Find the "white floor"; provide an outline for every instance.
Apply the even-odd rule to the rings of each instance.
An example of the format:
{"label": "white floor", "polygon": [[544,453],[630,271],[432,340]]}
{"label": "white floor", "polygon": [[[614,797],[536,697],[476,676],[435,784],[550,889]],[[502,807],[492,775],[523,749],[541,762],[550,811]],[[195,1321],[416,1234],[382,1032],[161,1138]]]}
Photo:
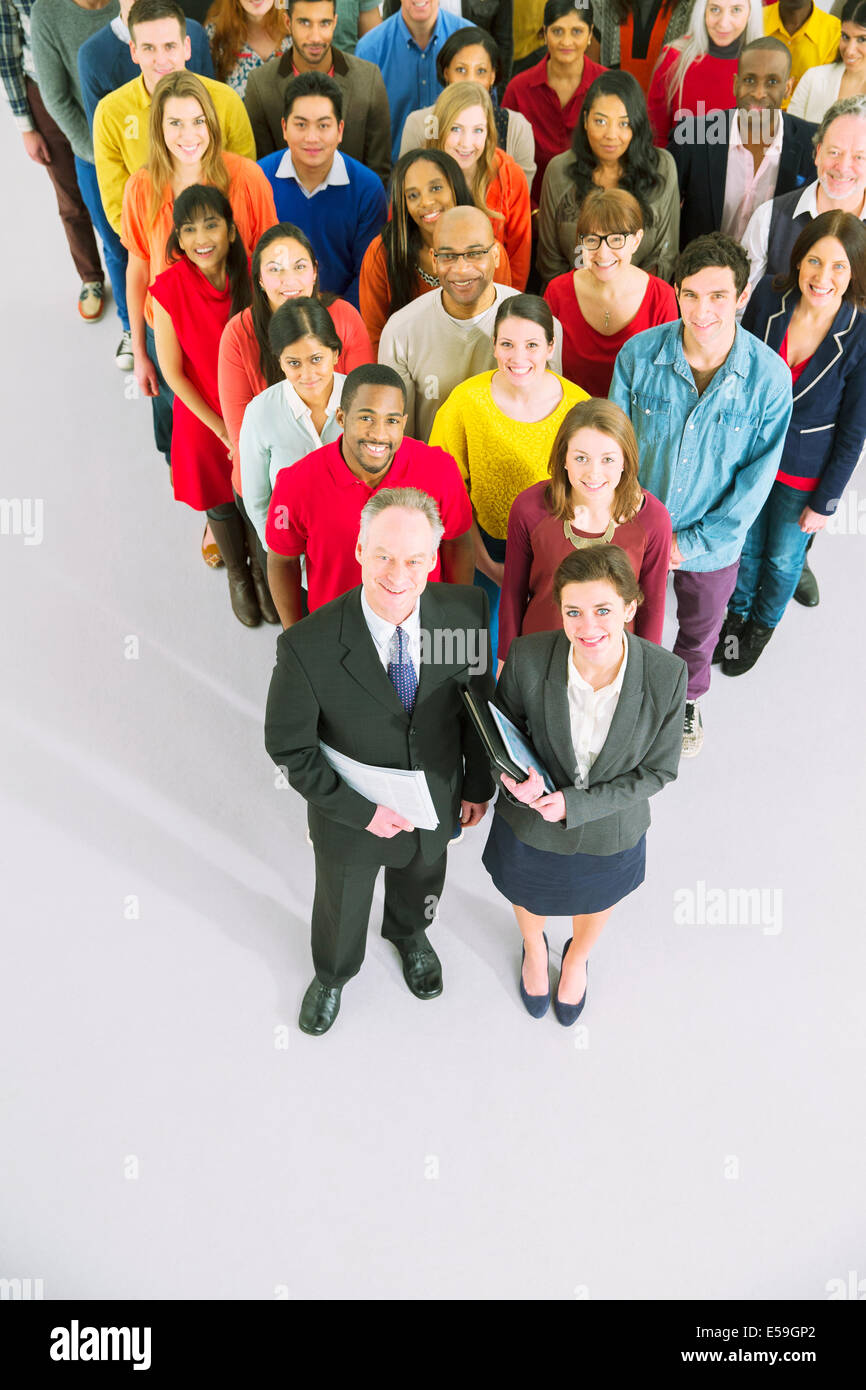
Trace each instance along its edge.
{"label": "white floor", "polygon": [[[423,1004],[406,991],[395,952],[371,929],[366,968],[344,992],[341,1018],[324,1039],[307,1038],[295,1022],[311,970],[307,929],[313,870],[299,798],[275,787],[261,732],[276,631],[244,631],[230,613],[225,576],[200,562],[198,517],[172,500],[164,466],[153,450],[147,402],[128,398],[112,357],[120,333],[112,312],[96,327],[77,321],[75,281],[46,176],[24,159],[8,119],[0,128],[9,199],[0,226],[4,259],[3,374],[6,431],[1,496],[44,502],[42,544],[2,534],[2,875],[5,935],[0,1044],[4,1061],[0,1278],[42,1278],[46,1298],[825,1298],[827,1282],[863,1269],[864,1016],[862,596],[866,539],[857,533],[820,539],[813,552],[823,598],[817,612],[794,607],[753,675],[735,682],[718,676],[705,705],[706,749],[655,802],[647,884],[618,911],[593,955],[588,1006],[577,1031],[529,1019],[518,996],[519,934],[479,863],[484,830],[455,847],[436,944],[445,965],[445,995]],[[719,890],[765,890],[751,925],[682,924],[684,895]],[[556,921],[550,936],[559,953],[567,925]]]}

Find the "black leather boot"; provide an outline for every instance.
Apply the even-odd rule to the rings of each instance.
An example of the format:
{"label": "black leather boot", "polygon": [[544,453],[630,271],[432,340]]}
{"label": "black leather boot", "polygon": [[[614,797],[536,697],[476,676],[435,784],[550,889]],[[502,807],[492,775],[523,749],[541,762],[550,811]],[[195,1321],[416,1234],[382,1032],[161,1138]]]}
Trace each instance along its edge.
{"label": "black leather boot", "polygon": [[803,606],[811,607],[818,606],[820,599],[818,582],[810,567],[807,555],[793,596],[794,600]]}
{"label": "black leather boot", "polygon": [[739,655],[735,658],[723,660],[721,668],[723,674],[730,676],[738,676],[751,670],[758,660],[762,652],[776,629],[762,626],[749,619],[744,629],[740,642]]}
{"label": "black leather boot", "polygon": [[262,617],[266,623],[277,624],[281,621],[272,599],[266,576],[259,559],[258,538],[254,526],[249,521],[246,526],[246,540],[249,559],[249,568]]}
{"label": "black leather boot", "polygon": [[248,627],[258,626],[261,621],[261,614],[247,558],[245,527],[239,512],[235,510],[234,515],[227,520],[210,519],[211,528],[227,570],[230,600],[233,611],[240,622]]}
{"label": "black leather boot", "polygon": [[719,664],[728,656],[733,657],[738,653],[742,638],[742,633],[747,621],[746,616],[729,611],[724,620],[712,658],[712,664]]}

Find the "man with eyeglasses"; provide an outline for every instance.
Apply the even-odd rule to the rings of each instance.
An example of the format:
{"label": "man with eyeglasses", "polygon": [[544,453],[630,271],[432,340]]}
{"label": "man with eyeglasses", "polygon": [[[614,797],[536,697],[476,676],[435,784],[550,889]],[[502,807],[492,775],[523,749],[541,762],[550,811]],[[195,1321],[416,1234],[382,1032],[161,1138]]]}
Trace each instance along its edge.
{"label": "man with eyeglasses", "polygon": [[[407,394],[407,435],[427,442],[436,412],[454,387],[470,377],[495,368],[492,341],[493,326],[499,303],[518,292],[513,288],[494,283],[493,277],[500,260],[500,249],[488,217],[476,207],[462,206],[447,210],[436,223],[433,248],[440,288],[417,298],[391,316],[383,330],[379,346],[379,362],[394,368],[403,380]],[[551,364],[553,370],[561,371],[562,328],[555,322],[556,347]]]}

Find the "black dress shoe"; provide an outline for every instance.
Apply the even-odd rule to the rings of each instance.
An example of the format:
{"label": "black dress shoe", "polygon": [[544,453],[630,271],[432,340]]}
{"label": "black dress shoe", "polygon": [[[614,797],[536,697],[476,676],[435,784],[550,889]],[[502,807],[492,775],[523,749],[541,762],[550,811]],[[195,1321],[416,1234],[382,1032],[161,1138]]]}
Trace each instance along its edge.
{"label": "black dress shoe", "polygon": [[429,942],[425,940],[422,946],[403,951],[399,946],[397,948],[401,956],[404,979],[412,993],[419,999],[431,999],[441,995],[443,988],[441,962]]}
{"label": "black dress shoe", "polygon": [[729,611],[724,620],[712,658],[711,664],[719,664],[728,656],[732,657],[738,650],[738,645],[742,638],[742,633],[747,621],[746,616]]}
{"label": "black dress shoe", "polygon": [[721,667],[722,673],[727,676],[737,676],[748,672],[756,663],[776,629],[762,626],[750,620],[744,630],[740,643],[739,655],[735,658],[723,660]]}
{"label": "black dress shoe", "polygon": [[820,600],[819,589],[816,577],[810,568],[807,556],[804,561],[803,568],[793,596],[794,600],[803,606],[812,607],[817,606]]}
{"label": "black dress shoe", "polygon": [[[525,961],[525,944],[522,953],[520,980],[520,992],[521,998],[527,1010],[533,1018],[540,1018],[546,1015],[549,1008],[551,996],[549,982],[546,993],[542,995],[530,995],[526,990],[523,978],[523,965]],[[549,945],[546,933],[542,933],[547,952],[549,972]]]}
{"label": "black dress shoe", "polygon": [[339,1013],[342,987],[329,987],[324,984],[315,976],[303,998],[299,1018],[299,1028],[307,1034],[318,1036],[328,1031]]}
{"label": "black dress shoe", "polygon": [[[574,1024],[582,1012],[586,1002],[588,986],[588,961],[586,966],[587,976],[587,986],[581,999],[576,1005],[560,1002],[558,994],[558,985],[554,998],[554,1011],[559,1023],[564,1026],[570,1026]],[[562,953],[562,963],[574,938],[570,938],[564,945]]]}

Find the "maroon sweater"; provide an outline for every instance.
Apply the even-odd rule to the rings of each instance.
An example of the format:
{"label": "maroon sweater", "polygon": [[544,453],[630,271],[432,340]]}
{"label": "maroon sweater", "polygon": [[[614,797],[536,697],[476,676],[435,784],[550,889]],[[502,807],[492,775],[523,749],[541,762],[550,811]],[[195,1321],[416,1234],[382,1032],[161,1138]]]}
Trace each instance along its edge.
{"label": "maroon sweater", "polygon": [[[521,492],[513,503],[509,516],[504,575],[499,612],[498,659],[505,659],[513,637],[534,632],[555,630],[562,625],[561,615],[553,599],[552,578],[561,561],[574,550],[564,533],[563,522],[552,517],[545,504],[546,481],[542,481]],[[635,519],[616,528],[612,541],[626,552],[645,597],[630,628],[640,637],[659,644],[661,639],[673,523],[666,508],[656,497],[644,490],[644,504]],[[575,529],[576,536],[589,535]]]}

